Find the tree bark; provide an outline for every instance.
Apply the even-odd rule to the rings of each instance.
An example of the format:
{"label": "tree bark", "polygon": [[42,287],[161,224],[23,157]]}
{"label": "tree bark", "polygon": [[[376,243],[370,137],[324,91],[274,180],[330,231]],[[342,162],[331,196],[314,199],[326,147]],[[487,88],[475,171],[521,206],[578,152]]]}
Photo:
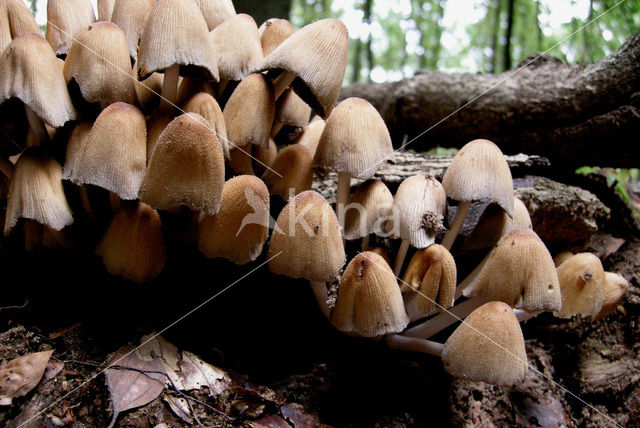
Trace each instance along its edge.
{"label": "tree bark", "polygon": [[498,144],[505,153],[523,153],[537,154],[549,158],[555,167],[565,169],[585,165],[629,167],[637,166],[639,152],[637,142],[640,129],[640,31],[630,38],[618,51],[595,63],[584,66],[569,66],[560,60],[547,56],[523,61],[524,68],[499,74],[444,73],[425,71],[411,78],[396,82],[368,85],[353,85],[342,89],[341,98],[356,96],[369,100],[380,112],[386,123],[397,147],[406,134],[409,139],[408,149],[425,150],[438,145],[446,147],[459,147],[476,138],[487,138]]}
{"label": "tree bark", "polygon": [[511,48],[511,40],[513,31],[514,13],[514,6],[515,0],[508,0],[507,19],[507,25],[505,39],[505,46],[503,54],[503,65],[505,70],[510,70],[512,65]]}

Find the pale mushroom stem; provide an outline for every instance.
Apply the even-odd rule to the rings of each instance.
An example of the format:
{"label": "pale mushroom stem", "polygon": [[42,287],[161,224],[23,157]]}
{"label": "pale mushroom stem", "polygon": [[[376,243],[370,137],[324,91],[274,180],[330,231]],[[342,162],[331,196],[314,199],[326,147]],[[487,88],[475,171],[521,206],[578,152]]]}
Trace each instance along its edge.
{"label": "pale mushroom stem", "polygon": [[408,250],[411,242],[407,239],[403,239],[398,251],[395,261],[394,268],[394,273],[397,278],[400,275],[403,264]]}
{"label": "pale mushroom stem", "polygon": [[467,300],[430,319],[407,330],[402,334],[407,337],[427,339],[433,336],[458,321],[467,317],[471,312],[489,301],[481,297],[476,297]]}
{"label": "pale mushroom stem", "polygon": [[542,311],[529,312],[524,310],[518,309],[514,309],[514,313],[519,322],[524,322],[539,315]]}
{"label": "pale mushroom stem", "polygon": [[368,250],[370,240],[369,235],[365,235],[362,239],[362,251],[367,251],[367,248]]}
{"label": "pale mushroom stem", "polygon": [[328,299],[328,294],[326,286],[324,282],[318,281],[310,281],[310,285],[318,303],[320,309],[323,315],[328,319],[330,315],[330,312],[327,301]]}
{"label": "pale mushroom stem", "polygon": [[44,123],[36,114],[32,109],[25,104],[24,109],[25,107],[26,116],[31,130],[33,134],[33,140],[28,140],[29,146],[34,145],[39,145],[45,142],[49,141],[49,136],[47,132],[46,127]]}
{"label": "pale mushroom stem", "polygon": [[296,78],[296,73],[288,71],[284,71],[273,81],[274,87],[274,95],[276,101],[280,97]]}
{"label": "pale mushroom stem", "polygon": [[271,131],[270,137],[273,138],[277,135],[284,125],[284,123],[278,120],[276,120],[273,125]]}
{"label": "pale mushroom stem", "polygon": [[420,352],[440,357],[443,349],[443,344],[436,342],[423,339],[408,337],[397,334],[390,334],[385,337],[385,341],[389,348],[394,349],[407,351]]}
{"label": "pale mushroom stem", "polygon": [[180,65],[179,64],[175,64],[165,69],[163,80],[163,85],[161,93],[161,100],[160,111],[169,111],[176,101],[178,85]]}
{"label": "pale mushroom stem", "polygon": [[454,242],[465,219],[470,206],[471,206],[471,202],[467,201],[460,201],[458,205],[457,211],[454,219],[450,228],[445,235],[442,241],[441,245],[450,250]]}
{"label": "pale mushroom stem", "polygon": [[344,241],[345,214],[344,210],[348,203],[349,202],[351,177],[346,173],[338,173],[338,186],[336,200],[336,214],[338,218]]}
{"label": "pale mushroom stem", "polygon": [[14,165],[8,160],[4,158],[0,158],[0,170],[9,180],[12,177],[14,169]]}

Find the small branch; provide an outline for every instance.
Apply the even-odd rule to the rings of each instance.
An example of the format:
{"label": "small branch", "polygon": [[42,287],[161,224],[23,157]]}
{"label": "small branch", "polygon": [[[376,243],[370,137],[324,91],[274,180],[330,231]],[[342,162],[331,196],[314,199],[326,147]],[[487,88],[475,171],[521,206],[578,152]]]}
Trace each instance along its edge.
{"label": "small branch", "polygon": [[19,309],[24,309],[30,303],[28,299],[25,299],[24,303],[21,305],[8,306],[4,307],[0,307],[0,311],[4,310]]}

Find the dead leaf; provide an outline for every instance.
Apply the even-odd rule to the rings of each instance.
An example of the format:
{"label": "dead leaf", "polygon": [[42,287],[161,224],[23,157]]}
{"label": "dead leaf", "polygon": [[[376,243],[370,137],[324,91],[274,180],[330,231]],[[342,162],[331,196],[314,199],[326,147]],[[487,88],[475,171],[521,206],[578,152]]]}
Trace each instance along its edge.
{"label": "dead leaf", "polygon": [[164,389],[165,381],[162,365],[159,360],[145,361],[140,359],[131,347],[123,347],[109,360],[108,365],[119,366],[124,368],[109,368],[105,371],[113,408],[113,416],[110,427],[114,425],[119,413],[131,409],[145,405],[157,398]]}
{"label": "dead leaf", "polygon": [[286,421],[281,418],[277,416],[266,416],[256,421],[251,423],[252,428],[292,428]]}
{"label": "dead leaf", "polygon": [[20,397],[25,395],[37,386],[44,373],[48,361],[53,353],[53,350],[49,350],[25,355],[14,359],[5,364],[0,371],[0,405],[10,405],[13,398]]}
{"label": "dead leaf", "polygon": [[199,389],[203,386],[208,387],[210,396],[214,397],[226,390],[230,380],[225,372],[205,362],[195,355],[187,351],[183,351],[182,356],[182,360],[179,364],[180,368],[180,382],[181,386],[175,385],[182,390],[190,390]]}
{"label": "dead leaf", "polygon": [[49,361],[46,366],[43,377],[44,381],[50,380],[56,377],[58,373],[62,370],[64,366],[64,362],[59,360],[54,361]]}
{"label": "dead leaf", "polygon": [[173,370],[179,370],[178,363],[180,359],[180,354],[178,348],[160,336],[153,333],[152,334],[141,337],[141,346],[136,351],[140,359],[147,361],[151,361],[154,356],[163,359],[166,364]]}
{"label": "dead leaf", "polygon": [[173,412],[184,421],[189,424],[193,424],[193,418],[191,415],[191,411],[188,404],[186,399],[182,397],[175,397],[171,395],[165,393],[163,396],[163,400],[167,403]]}
{"label": "dead leaf", "polygon": [[319,426],[320,422],[318,417],[314,414],[308,412],[306,408],[300,404],[296,403],[289,403],[282,406],[280,410],[283,416],[292,423],[295,428],[313,428]]}
{"label": "dead leaf", "polygon": [[610,255],[618,251],[621,246],[626,242],[625,240],[620,238],[616,238],[608,234],[601,232],[593,236],[591,241],[590,246],[596,250],[596,255],[602,260],[606,259]]}

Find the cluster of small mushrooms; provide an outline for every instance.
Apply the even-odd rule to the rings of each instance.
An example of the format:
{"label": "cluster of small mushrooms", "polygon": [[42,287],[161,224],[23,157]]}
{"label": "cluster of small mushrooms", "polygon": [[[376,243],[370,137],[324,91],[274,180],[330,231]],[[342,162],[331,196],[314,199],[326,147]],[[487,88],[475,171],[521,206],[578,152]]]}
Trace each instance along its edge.
{"label": "cluster of small mushrooms", "polygon": [[[90,0],[48,0],[46,40],[22,0],[0,0],[0,31],[1,189],[7,200],[4,234],[24,233],[25,249],[74,245],[66,232],[77,217],[99,229],[98,199],[107,201],[108,221],[93,245],[109,273],[136,282],[150,281],[161,273],[166,260],[165,241],[195,242],[206,258],[223,258],[240,265],[256,260],[272,232],[266,257],[272,273],[309,280],[321,310],[338,330],[357,337],[383,338],[390,347],[439,355],[447,372],[459,378],[511,386],[524,377],[527,361],[520,322],[547,310],[562,318],[580,314],[598,319],[612,312],[624,296],[626,281],[618,275],[605,272],[598,258],[588,253],[559,255],[556,262],[533,230],[526,206],[514,196],[510,169],[498,146],[486,140],[471,141],[456,155],[441,182],[427,174],[405,179],[394,196],[383,182],[372,178],[380,165],[394,157],[390,136],[381,116],[369,102],[354,97],[337,102],[346,67],[349,38],[344,24],[336,19],[321,19],[296,31],[286,19],[270,19],[258,27],[250,16],[236,13],[230,0],[99,0],[99,19],[96,23]],[[455,248],[489,250],[475,270],[459,284],[451,249],[471,203],[491,200],[471,235]],[[336,212],[325,198],[311,189],[314,172],[337,172]],[[392,263],[388,249],[369,244],[376,235],[402,239]],[[446,223],[447,198],[458,202],[455,216],[440,245],[434,241]],[[463,318],[463,322],[443,345],[428,339]],[[362,250],[346,264],[345,240],[361,240]],[[335,305],[328,305],[328,285],[339,283]],[[274,224],[269,221],[276,199],[285,203]],[[292,142],[280,150],[273,139],[279,135]],[[412,246],[415,250],[404,272],[405,258]]]}

